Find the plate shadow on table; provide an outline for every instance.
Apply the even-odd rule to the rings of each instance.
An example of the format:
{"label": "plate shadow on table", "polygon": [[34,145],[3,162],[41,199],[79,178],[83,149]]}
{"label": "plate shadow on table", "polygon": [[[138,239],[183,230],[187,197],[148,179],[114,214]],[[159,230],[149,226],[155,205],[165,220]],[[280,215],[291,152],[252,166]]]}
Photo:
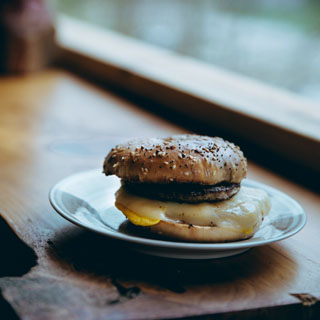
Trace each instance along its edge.
{"label": "plate shadow on table", "polygon": [[295,259],[282,248],[281,253],[275,249],[278,244],[254,248],[242,254],[228,258],[205,260],[191,260],[171,259],[145,255],[134,251],[129,243],[111,239],[95,233],[70,226],[63,230],[53,238],[49,240],[47,250],[53,261],[58,264],[70,265],[70,269],[96,277],[104,277],[124,281],[144,284],[159,289],[166,289],[178,293],[184,293],[191,287],[205,285],[228,285],[244,279],[254,282],[269,279],[276,286],[280,287],[289,282],[295,277],[296,269]]}
{"label": "plate shadow on table", "polygon": [[0,314],[1,319],[10,319],[15,320],[20,319],[12,307],[5,299],[2,294],[2,287],[1,278],[8,277],[20,277],[29,272],[31,268],[37,264],[37,257],[34,251],[20,239],[18,237],[5,220],[0,214],[0,252],[1,256],[0,261]]}

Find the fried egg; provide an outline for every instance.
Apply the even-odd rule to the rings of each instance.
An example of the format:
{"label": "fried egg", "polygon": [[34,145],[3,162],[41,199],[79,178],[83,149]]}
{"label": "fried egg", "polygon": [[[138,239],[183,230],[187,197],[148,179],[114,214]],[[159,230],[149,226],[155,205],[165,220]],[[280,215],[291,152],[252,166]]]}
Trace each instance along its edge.
{"label": "fried egg", "polygon": [[169,201],[162,201],[150,199],[134,195],[126,191],[124,187],[121,187],[116,194],[116,206],[128,219],[132,223],[139,226],[152,226],[162,221],[168,221],[199,226],[207,226],[228,228],[248,234],[254,232],[260,225],[265,215],[267,215],[271,207],[270,200],[266,192],[262,190],[242,186],[239,192],[229,200],[222,201],[218,202],[184,203]]}

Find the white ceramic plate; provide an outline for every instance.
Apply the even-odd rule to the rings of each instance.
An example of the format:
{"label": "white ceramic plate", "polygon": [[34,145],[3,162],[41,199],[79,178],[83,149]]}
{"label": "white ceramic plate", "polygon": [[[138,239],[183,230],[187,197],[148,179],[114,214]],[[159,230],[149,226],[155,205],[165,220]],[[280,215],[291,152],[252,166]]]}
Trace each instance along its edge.
{"label": "white ceramic plate", "polygon": [[102,174],[100,170],[91,170],[70,176],[60,181],[50,190],[49,199],[54,209],[64,218],[77,225],[115,239],[126,241],[134,250],[153,255],[173,258],[190,259],[198,259],[219,258],[234,255],[245,251],[252,247],[264,245],[290,237],[302,229],[306,222],[306,215],[303,209],[294,199],[274,188],[251,180],[245,180],[241,183],[246,186],[259,188],[265,190],[270,197],[272,205],[271,211],[262,224],[258,232],[250,239],[235,242],[223,243],[189,243],[152,238],[148,235],[137,233],[135,229],[131,227],[124,216],[114,205],[114,195],[120,184],[120,179],[114,176],[107,177]]}

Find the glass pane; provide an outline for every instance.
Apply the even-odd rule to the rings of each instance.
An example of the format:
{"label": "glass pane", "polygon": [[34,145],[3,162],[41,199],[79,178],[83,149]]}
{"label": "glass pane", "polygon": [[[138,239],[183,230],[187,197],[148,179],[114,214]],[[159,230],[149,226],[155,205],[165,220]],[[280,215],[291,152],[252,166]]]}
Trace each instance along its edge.
{"label": "glass pane", "polygon": [[119,0],[56,0],[57,10],[64,13],[119,32],[167,49],[202,60],[208,63],[261,80],[275,86],[285,88],[320,102],[320,0],[243,0],[239,1],[231,0]]}

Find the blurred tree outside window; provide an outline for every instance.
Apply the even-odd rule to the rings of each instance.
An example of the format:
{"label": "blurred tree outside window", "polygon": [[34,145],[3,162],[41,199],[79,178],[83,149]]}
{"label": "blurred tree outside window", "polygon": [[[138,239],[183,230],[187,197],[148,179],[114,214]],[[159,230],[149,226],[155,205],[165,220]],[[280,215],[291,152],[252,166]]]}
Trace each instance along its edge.
{"label": "blurred tree outside window", "polygon": [[316,101],[320,101],[320,0],[314,0],[205,0],[57,0],[53,0],[57,11],[150,43],[176,52],[185,55],[193,57],[222,68],[248,76],[278,87],[287,89]]}

